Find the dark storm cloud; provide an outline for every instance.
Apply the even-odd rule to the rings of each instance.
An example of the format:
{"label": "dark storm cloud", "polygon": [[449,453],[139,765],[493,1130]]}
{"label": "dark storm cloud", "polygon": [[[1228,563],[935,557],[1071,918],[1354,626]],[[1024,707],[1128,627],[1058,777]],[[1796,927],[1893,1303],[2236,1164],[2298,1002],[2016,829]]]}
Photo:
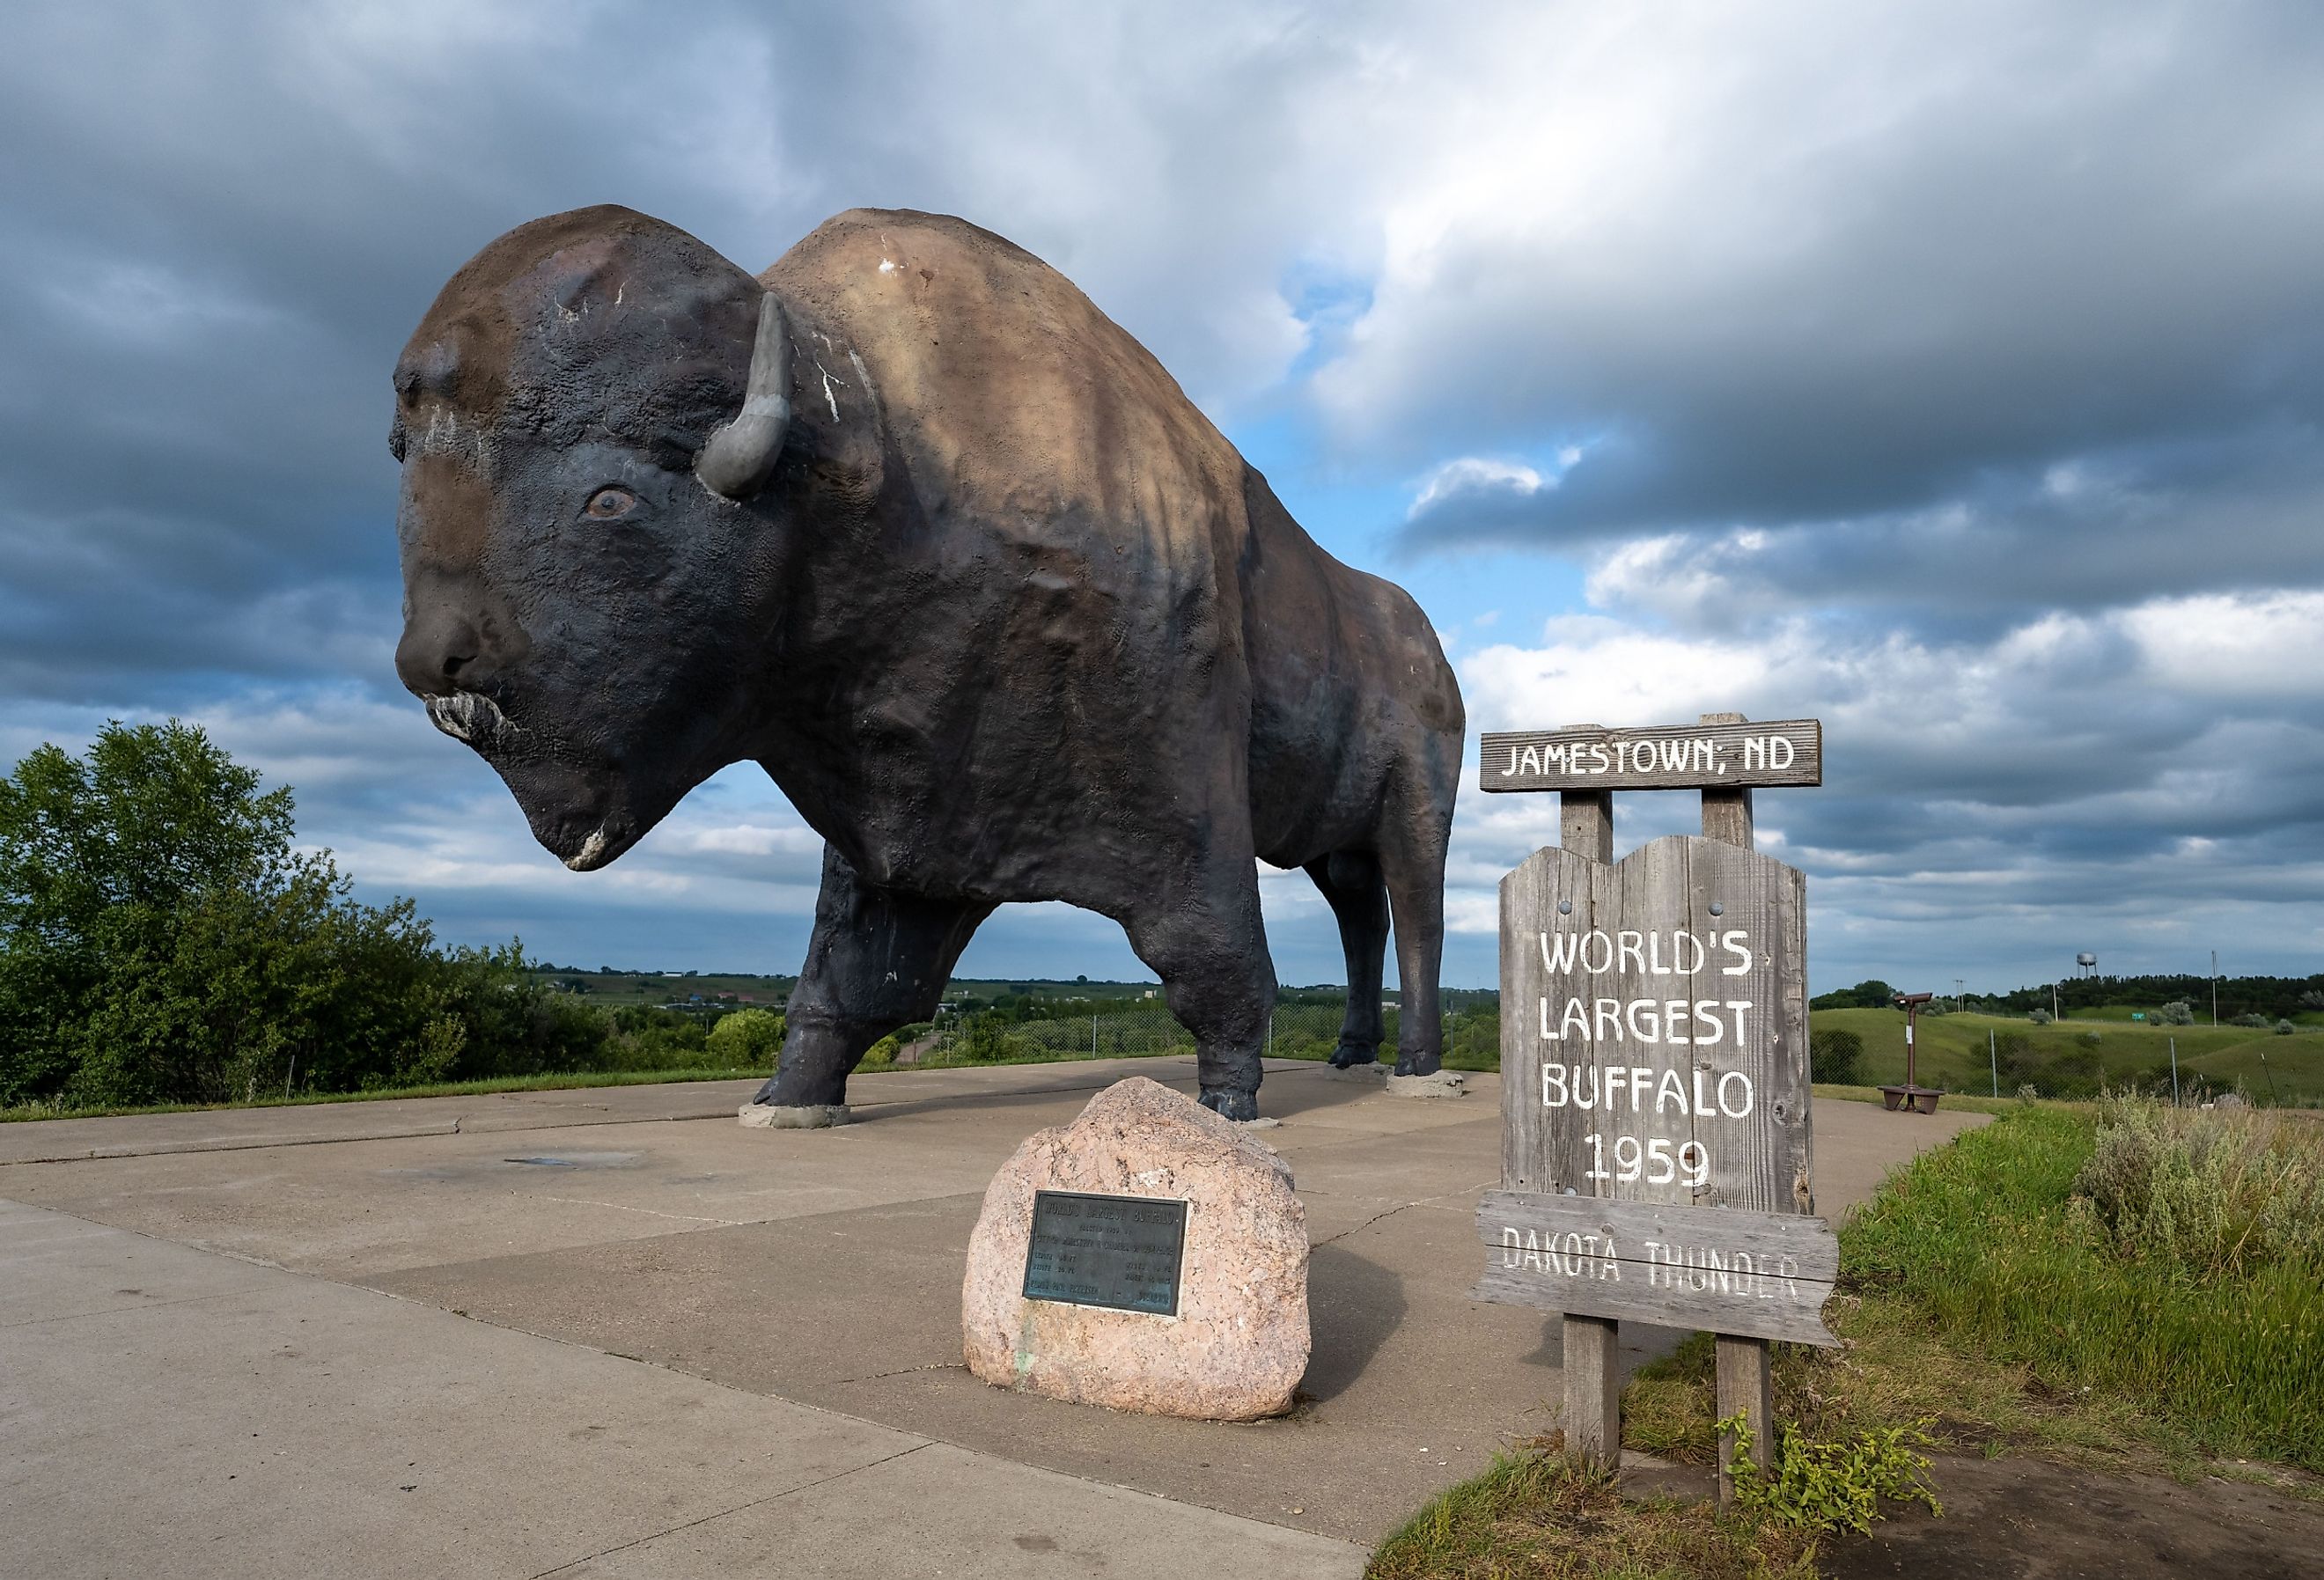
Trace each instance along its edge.
{"label": "dark storm cloud", "polygon": [[[1463,660],[1479,724],[1646,718],[1711,707],[1828,716],[1834,778],[1762,812],[1817,876],[1820,973],[1941,933],[2003,958],[2043,945],[2044,900],[2151,929],[2156,913],[2271,937],[2287,964],[2324,944],[2290,894],[2324,883],[2324,705],[2310,605],[2269,596],[2324,586],[2324,18],[2305,6],[1798,5],[1777,8],[1473,5],[1452,24],[1420,7],[1237,5],[1208,12],[1048,5],[171,5],[18,6],[0,28],[0,745],[83,737],[104,717],[189,711],[301,795],[302,832],[338,846],[374,895],[401,890],[483,934],[569,926],[553,953],[588,960],[593,927],[709,952],[722,928],[798,929],[816,844],[770,789],[723,776],[614,870],[580,879],[536,849],[491,772],[429,729],[391,673],[398,615],[387,372],[448,273],[508,226],[586,202],[622,201],[685,226],[754,271],[833,210],[862,203],[961,212],[1048,257],[1150,346],[1213,414],[1307,412],[1320,420],[1316,475],[1420,480],[1406,550],[1516,544],[1582,561],[1600,626],[1524,642],[1554,610],[1493,587],[1508,645]],[[1487,916],[1491,880],[1540,830],[1472,795],[1461,810],[1455,904]],[[1112,929],[1044,916],[993,938],[1013,970],[1074,947],[1117,960]],[[1273,882],[1279,945],[1334,954],[1295,880]],[[795,963],[798,938],[773,934],[727,962]]]}
{"label": "dark storm cloud", "polygon": [[[1970,546],[1991,557],[2126,524],[2135,539],[2203,531],[2211,502],[2248,518],[2254,460],[2273,484],[2237,570],[2247,576],[2285,550],[2312,576],[2318,553],[2283,518],[2321,500],[2313,457],[2324,411],[2324,15],[2302,7],[2052,7],[1877,8],[1833,22],[1832,48],[1886,56],[1868,77],[1814,73],[1780,47],[1740,73],[1764,91],[1725,89],[1665,131],[1687,156],[1672,177],[1648,151],[1633,211],[1572,225],[1558,211],[1442,242],[1384,290],[1359,352],[1323,381],[1343,422],[1416,460],[1580,441],[1584,453],[1553,491],[1480,490],[1416,513],[1406,531],[1419,543],[1493,540],[1563,546],[1646,532],[1840,523],[1879,540],[1898,518],[1965,508],[1986,536]],[[2075,467],[2126,479],[2134,520],[2043,508],[2044,481]],[[2115,584],[2169,559],[2165,545],[2135,541]],[[1797,10],[1753,17],[1762,40],[1805,25]],[[2034,567],[2038,596],[2077,585],[2071,574]],[[2079,597],[2105,596],[2107,571],[2085,560]],[[1771,115],[1766,91],[1796,88],[1792,115]],[[1623,153],[1578,152],[1622,174]],[[1815,544],[1820,556],[1850,553],[1838,535]]]}

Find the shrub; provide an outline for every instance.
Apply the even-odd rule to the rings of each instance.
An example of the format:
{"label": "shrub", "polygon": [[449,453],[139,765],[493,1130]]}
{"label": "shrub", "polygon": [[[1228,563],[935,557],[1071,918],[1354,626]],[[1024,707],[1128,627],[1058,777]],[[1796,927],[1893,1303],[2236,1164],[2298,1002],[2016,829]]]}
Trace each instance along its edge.
{"label": "shrub", "polygon": [[2277,1261],[2324,1262],[2324,1147],[2277,1117],[2249,1107],[2200,1111],[2170,1106],[2136,1095],[2111,1095],[2102,1099],[2090,1156],[2074,1180],[2076,1215],[2107,1248],[2126,1258],[2153,1260],[2177,1279],[2244,1275]]}
{"label": "shrub", "polygon": [[2191,1005],[2188,1001],[2181,1000],[2165,1003],[2153,1012],[2153,1019],[2155,1023],[2171,1026],[2189,1026],[2194,1023],[2194,1012]]}
{"label": "shrub", "polygon": [[785,1018],[763,1008],[745,1008],[721,1016],[706,1037],[706,1049],[728,1067],[772,1068],[786,1034]]}
{"label": "shrub", "polygon": [[2237,1015],[2228,1022],[2233,1026],[2259,1030],[2268,1029],[2269,1023],[2266,1017],[2257,1012],[2254,1012]]}
{"label": "shrub", "polygon": [[2273,1034],[2280,1036],[2292,1036],[2297,1031],[2294,1023],[2288,1019],[2280,1019],[2273,1027]]}
{"label": "shrub", "polygon": [[961,1059],[976,1062],[991,1062],[1021,1056],[1031,1050],[1026,1039],[1011,1034],[1008,1016],[998,1011],[986,1011],[966,1017],[958,1030],[950,1040],[949,1051]]}
{"label": "shrub", "polygon": [[1810,1039],[1812,1077],[1814,1082],[1843,1086],[1859,1084],[1863,1048],[1861,1036],[1852,1030],[1835,1028],[1812,1030]]}
{"label": "shrub", "polygon": [[1731,1434],[1734,1446],[1728,1465],[1738,1504],[1792,1528],[1813,1531],[1868,1533],[1883,1499],[1923,1502],[1937,1516],[1943,1512],[1929,1477],[1930,1461],[1914,1450],[1936,1446],[1926,1431],[1933,1418],[1916,1426],[1875,1428],[1845,1441],[1813,1442],[1789,1422],[1780,1424],[1772,1466],[1764,1472],[1748,1457],[1752,1437],[1740,1413],[1718,1422],[1720,1431]]}
{"label": "shrub", "polygon": [[2049,1011],[2036,1008],[2029,1012],[2029,1020],[2031,1023],[2039,1026],[2045,1026],[2052,1023],[2053,1017]]}

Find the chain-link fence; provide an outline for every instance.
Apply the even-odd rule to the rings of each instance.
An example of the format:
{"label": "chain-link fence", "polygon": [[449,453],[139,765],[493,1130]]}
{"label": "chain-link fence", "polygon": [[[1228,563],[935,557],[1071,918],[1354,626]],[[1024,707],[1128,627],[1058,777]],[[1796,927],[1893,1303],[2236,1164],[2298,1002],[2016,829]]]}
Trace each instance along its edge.
{"label": "chain-link fence", "polygon": [[[876,1048],[869,1062],[913,1065],[1017,1062],[1151,1057],[1194,1052],[1194,1039],[1158,1000],[1123,1010],[1017,1021],[988,1011],[907,1028]],[[1269,1057],[1327,1058],[1338,1043],[1345,1010],[1343,1003],[1282,1004],[1272,1016],[1267,1042]],[[1393,1051],[1397,1032],[1397,1011],[1385,1010],[1383,1046]]]}
{"label": "chain-link fence", "polygon": [[[1157,999],[1080,1015],[1050,1014],[1021,1021],[988,1010],[905,1028],[876,1046],[865,1061],[868,1067],[953,1065],[1153,1057],[1195,1052],[1194,1039]],[[1269,1022],[1265,1048],[1268,1057],[1316,1060],[1327,1059],[1339,1044],[1347,1003],[1303,999],[1277,1004]],[[1445,1063],[1455,1068],[1498,1068],[1498,1016],[1473,1011],[1445,1013]],[[1395,1058],[1401,1015],[1392,1003],[1381,1009],[1381,1058]]]}

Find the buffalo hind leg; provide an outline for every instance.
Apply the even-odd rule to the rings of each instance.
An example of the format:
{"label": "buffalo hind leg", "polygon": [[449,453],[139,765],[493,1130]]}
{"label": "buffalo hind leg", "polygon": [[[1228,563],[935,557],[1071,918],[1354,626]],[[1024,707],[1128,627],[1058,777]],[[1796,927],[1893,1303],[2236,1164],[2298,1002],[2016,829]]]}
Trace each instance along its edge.
{"label": "buffalo hind leg", "polygon": [[807,961],[787,1009],[787,1034],[777,1073],[762,1086],[753,1102],[775,1107],[827,1111],[844,1104],[847,1076],[873,1043],[902,1025],[933,1017],[954,964],[977,927],[993,910],[989,904],[931,899],[867,883],[828,845]]}
{"label": "buffalo hind leg", "polygon": [[1341,932],[1348,984],[1348,1002],[1339,1041],[1329,1063],[1341,1068],[1376,1063],[1383,1030],[1380,993],[1384,956],[1390,926],[1389,901],[1379,863],[1369,852],[1342,851],[1307,864],[1305,869],[1333,909]]}
{"label": "buffalo hind leg", "polygon": [[1443,929],[1443,878],[1452,799],[1450,783],[1400,818],[1380,841],[1379,860],[1392,912],[1398,967],[1401,1009],[1396,1075],[1434,1075],[1442,1066],[1442,1030],[1439,999]]}
{"label": "buffalo hind leg", "polygon": [[1261,1058],[1277,987],[1261,919],[1255,865],[1247,853],[1237,861],[1213,861],[1208,869],[1141,895],[1136,908],[1119,916],[1135,952],[1160,978],[1167,1008],[1196,1039],[1200,1101],[1232,1121],[1258,1118],[1256,1095],[1263,1075]]}

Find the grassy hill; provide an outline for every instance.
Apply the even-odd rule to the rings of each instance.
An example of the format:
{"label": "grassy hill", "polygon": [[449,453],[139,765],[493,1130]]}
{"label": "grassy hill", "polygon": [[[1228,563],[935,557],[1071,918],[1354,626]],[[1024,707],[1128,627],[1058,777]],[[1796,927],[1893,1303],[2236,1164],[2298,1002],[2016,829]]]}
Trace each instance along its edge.
{"label": "grassy hill", "polygon": [[[2044,1060],[2095,1051],[2108,1080],[2150,1079],[2169,1070],[2171,1040],[2175,1038],[2181,1081],[2197,1076],[2223,1089],[2242,1082],[2260,1101],[2269,1100],[2271,1076],[2276,1101],[2324,1106],[2324,1027],[2305,1024],[2291,1037],[2250,1028],[2202,1026],[2169,1028],[2131,1021],[2126,1009],[2079,1013],[2058,1024],[2040,1027],[2020,1018],[1968,1013],[1920,1018],[1918,1080],[1950,1091],[1990,1093],[1987,1033],[2015,1033],[2027,1039],[2036,1058]],[[1893,1008],[1813,1011],[1812,1028],[1852,1030],[1864,1040],[1863,1079],[1873,1084],[1902,1082],[1904,1069],[1904,1013]],[[2098,1039],[2094,1046],[2082,1039],[2094,1032]]]}

